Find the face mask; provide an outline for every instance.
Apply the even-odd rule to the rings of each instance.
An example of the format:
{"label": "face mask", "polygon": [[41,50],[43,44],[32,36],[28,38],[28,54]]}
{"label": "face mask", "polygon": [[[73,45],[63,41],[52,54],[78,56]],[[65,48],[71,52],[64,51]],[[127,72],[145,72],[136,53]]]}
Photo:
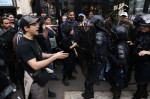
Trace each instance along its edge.
{"label": "face mask", "polygon": [[77,19],[81,22],[83,21],[83,18],[81,18]]}

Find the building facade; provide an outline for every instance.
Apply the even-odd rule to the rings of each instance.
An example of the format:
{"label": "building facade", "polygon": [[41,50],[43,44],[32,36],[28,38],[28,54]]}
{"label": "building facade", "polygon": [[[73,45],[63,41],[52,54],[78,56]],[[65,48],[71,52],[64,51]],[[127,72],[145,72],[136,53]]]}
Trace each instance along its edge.
{"label": "building facade", "polygon": [[[130,10],[129,13],[132,14],[143,12],[145,2],[146,3],[147,3],[146,6],[148,6],[148,9],[146,8],[148,11],[146,11],[146,13],[150,13],[150,1],[149,0],[130,0],[129,2],[129,6]],[[148,3],[147,2],[148,1]]]}
{"label": "building facade", "polygon": [[0,0],[0,14],[9,13],[13,13],[14,15],[21,14],[25,15],[26,14],[30,14],[28,13],[32,12],[32,4],[34,0]]}
{"label": "building facade", "polygon": [[[93,11],[96,14],[102,14],[103,16],[108,13],[113,9],[114,4],[121,3],[117,1],[121,1],[128,2],[130,8],[130,12],[128,13],[135,13],[142,12],[144,5],[145,0],[0,0],[0,14],[5,13],[11,12],[12,13],[15,15],[18,14],[24,14],[22,15],[28,14],[32,12],[37,14],[38,16],[43,11],[45,11],[48,15],[56,17],[58,20],[62,15],[66,15],[69,10],[71,10],[75,11],[76,16],[76,18],[79,13],[83,13],[87,16],[89,11]],[[150,11],[150,6],[149,8],[149,13]]]}

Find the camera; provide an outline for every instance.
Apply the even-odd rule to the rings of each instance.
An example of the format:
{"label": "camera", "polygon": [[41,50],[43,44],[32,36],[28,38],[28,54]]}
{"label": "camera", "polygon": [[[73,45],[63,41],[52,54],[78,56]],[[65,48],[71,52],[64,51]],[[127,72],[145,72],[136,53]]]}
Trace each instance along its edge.
{"label": "camera", "polygon": [[128,6],[123,6],[124,12],[128,12],[129,8]]}
{"label": "camera", "polygon": [[127,9],[128,7],[127,6],[123,6],[123,9]]}

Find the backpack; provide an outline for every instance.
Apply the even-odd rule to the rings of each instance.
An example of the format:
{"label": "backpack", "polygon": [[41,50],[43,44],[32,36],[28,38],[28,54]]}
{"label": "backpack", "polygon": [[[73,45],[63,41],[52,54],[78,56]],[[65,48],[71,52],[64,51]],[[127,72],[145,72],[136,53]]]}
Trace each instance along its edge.
{"label": "backpack", "polygon": [[20,40],[23,36],[23,33],[20,31],[18,31],[15,35],[13,39],[13,48],[15,52],[16,50],[16,48]]}

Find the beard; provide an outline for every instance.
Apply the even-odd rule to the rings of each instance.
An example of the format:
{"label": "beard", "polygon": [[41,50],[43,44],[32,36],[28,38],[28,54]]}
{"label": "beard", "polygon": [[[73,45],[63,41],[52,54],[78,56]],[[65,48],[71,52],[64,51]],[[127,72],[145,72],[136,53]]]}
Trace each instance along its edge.
{"label": "beard", "polygon": [[76,18],[69,18],[70,21],[72,21]]}

